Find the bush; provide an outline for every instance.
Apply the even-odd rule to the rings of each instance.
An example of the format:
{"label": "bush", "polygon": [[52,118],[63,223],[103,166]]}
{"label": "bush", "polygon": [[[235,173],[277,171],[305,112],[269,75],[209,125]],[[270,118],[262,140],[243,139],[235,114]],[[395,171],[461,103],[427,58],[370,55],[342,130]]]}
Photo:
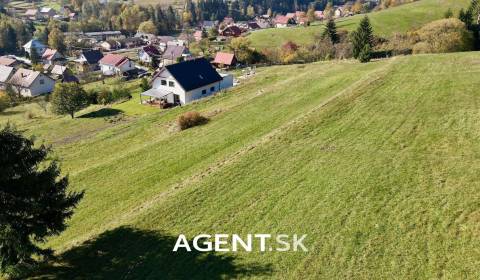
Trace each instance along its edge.
{"label": "bush", "polygon": [[194,112],[189,112],[185,113],[178,118],[177,121],[178,125],[182,131],[183,130],[197,126],[202,125],[208,122],[209,120],[208,118],[201,115],[200,113],[193,111]]}
{"label": "bush", "polygon": [[371,56],[372,54],[370,45],[366,44],[360,52],[358,56],[358,60],[362,63],[366,63],[370,61],[371,60]]}
{"label": "bush", "polygon": [[7,94],[0,92],[0,112],[2,112],[8,108],[9,106],[10,108],[10,100]]}
{"label": "bush", "polygon": [[106,105],[112,102],[113,102],[113,98],[111,92],[108,90],[104,89],[97,93],[96,98],[97,96],[97,103],[99,104]]}
{"label": "bush", "polygon": [[439,20],[429,23],[417,31],[415,35],[417,36],[418,40],[413,47],[413,53],[441,53],[465,51],[473,50],[473,34],[467,30],[465,24],[458,19],[454,18],[450,18]]}
{"label": "bush", "polygon": [[98,92],[95,90],[88,90],[87,89],[86,94],[89,104],[98,104]]}
{"label": "bush", "polygon": [[132,97],[129,91],[123,88],[117,87],[112,90],[112,94],[113,101],[116,101],[125,99],[129,99]]}

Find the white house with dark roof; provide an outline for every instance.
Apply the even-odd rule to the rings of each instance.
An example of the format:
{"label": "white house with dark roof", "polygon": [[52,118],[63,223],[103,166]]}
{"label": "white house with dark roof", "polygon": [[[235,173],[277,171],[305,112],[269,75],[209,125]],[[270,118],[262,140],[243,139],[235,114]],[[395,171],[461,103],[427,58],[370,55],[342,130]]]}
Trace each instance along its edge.
{"label": "white house with dark roof", "polygon": [[22,69],[17,70],[10,79],[8,83],[23,96],[28,97],[33,97],[44,94],[49,93],[53,91],[55,85],[55,81],[51,78],[37,71],[33,71],[28,69]]}
{"label": "white house with dark roof", "polygon": [[30,57],[31,55],[31,50],[34,48],[39,56],[41,57],[47,48],[45,45],[38,40],[36,39],[32,39],[24,45],[23,46],[24,49],[26,53],[28,53]]}
{"label": "white house with dark roof", "polygon": [[183,105],[191,102],[211,95],[219,91],[233,86],[233,78],[229,75],[220,75],[204,57],[166,66],[156,73],[152,81],[152,89],[145,92],[141,93],[141,97],[147,97],[151,100],[161,100],[167,103],[178,105]]}

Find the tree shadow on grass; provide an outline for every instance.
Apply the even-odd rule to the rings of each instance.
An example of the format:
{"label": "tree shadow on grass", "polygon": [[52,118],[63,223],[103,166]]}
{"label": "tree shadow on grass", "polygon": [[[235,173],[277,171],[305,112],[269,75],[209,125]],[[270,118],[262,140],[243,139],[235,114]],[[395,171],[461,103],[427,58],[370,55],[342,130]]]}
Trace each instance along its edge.
{"label": "tree shadow on grass", "polygon": [[92,112],[79,116],[79,118],[102,118],[115,116],[123,113],[123,111],[118,109],[108,108],[102,108],[102,109]]}
{"label": "tree shadow on grass", "polygon": [[194,251],[190,252],[183,251],[173,252],[173,250],[177,237],[167,236],[155,231],[147,231],[124,227],[103,233],[97,238],[67,252],[59,257],[60,266],[51,266],[45,267],[33,278],[38,279],[177,279],[207,279],[211,280],[222,279],[242,278],[252,276],[271,275],[272,270],[270,265],[264,266],[258,264],[244,265],[236,265],[234,257]]}

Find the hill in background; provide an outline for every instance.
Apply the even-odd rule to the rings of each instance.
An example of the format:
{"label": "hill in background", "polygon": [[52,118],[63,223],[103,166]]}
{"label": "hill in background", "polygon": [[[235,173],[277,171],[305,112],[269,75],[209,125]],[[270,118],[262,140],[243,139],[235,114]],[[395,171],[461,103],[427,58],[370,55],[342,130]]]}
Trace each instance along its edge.
{"label": "hill in background", "polygon": [[[456,15],[461,8],[466,8],[470,2],[469,0],[422,0],[413,3],[405,4],[376,12],[369,13],[368,15],[371,21],[375,34],[379,36],[388,37],[397,32],[404,32],[418,28],[429,22],[442,18],[447,10],[451,8]],[[305,44],[312,43],[316,35],[320,35],[325,27],[322,23],[308,27],[300,27],[280,29],[275,28],[256,31],[249,35],[253,46],[260,49],[278,47],[288,41],[292,41],[298,44]],[[352,17],[341,19],[337,21],[337,28],[352,31],[356,29],[360,20],[366,15],[357,15]]]}

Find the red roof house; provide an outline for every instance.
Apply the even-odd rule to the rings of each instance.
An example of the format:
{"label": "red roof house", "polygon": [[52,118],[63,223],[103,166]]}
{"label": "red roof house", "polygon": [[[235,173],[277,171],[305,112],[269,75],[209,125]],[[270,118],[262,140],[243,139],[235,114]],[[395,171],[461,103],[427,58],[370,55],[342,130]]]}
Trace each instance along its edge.
{"label": "red roof house", "polygon": [[229,67],[233,66],[237,64],[237,60],[234,54],[221,52],[218,52],[213,62],[214,65],[218,67],[226,66]]}

